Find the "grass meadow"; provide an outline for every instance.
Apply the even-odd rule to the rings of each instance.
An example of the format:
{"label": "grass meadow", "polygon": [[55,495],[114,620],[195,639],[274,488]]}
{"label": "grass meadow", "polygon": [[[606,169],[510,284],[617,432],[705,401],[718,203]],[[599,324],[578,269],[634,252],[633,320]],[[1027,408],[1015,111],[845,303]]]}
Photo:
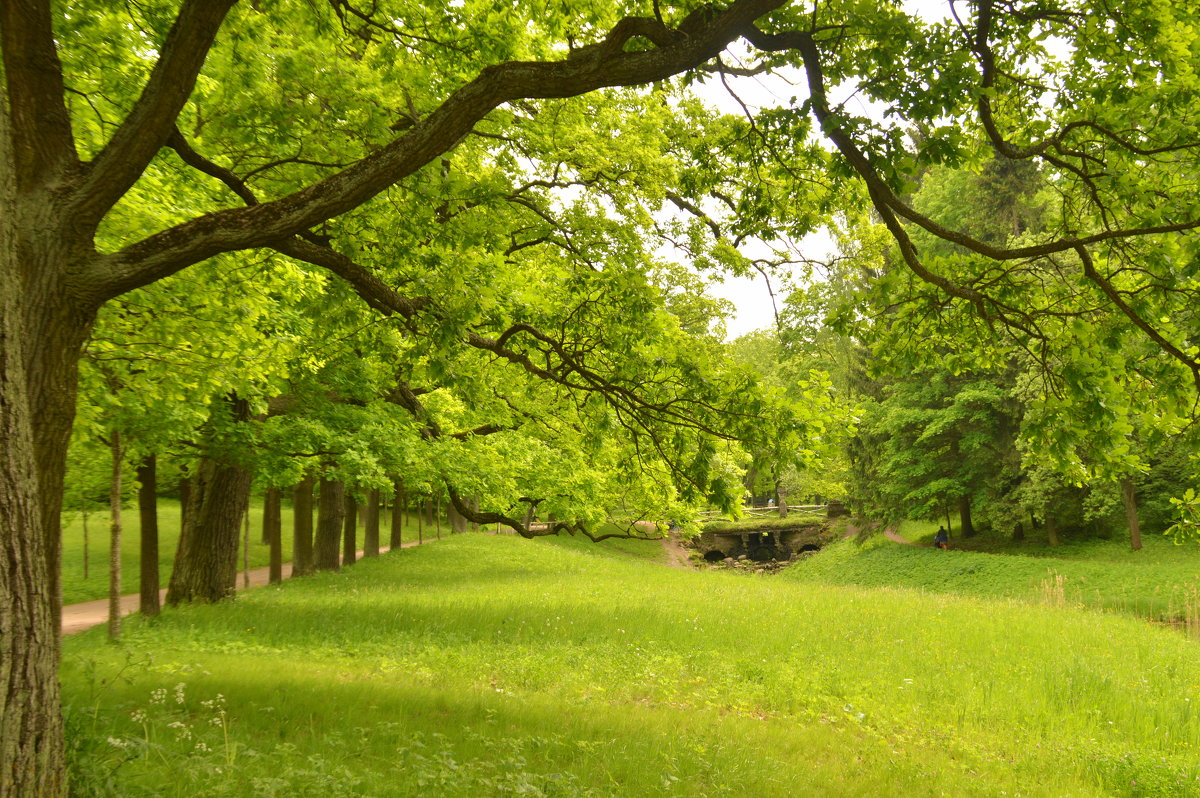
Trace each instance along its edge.
{"label": "grass meadow", "polygon": [[[1195,545],[1176,545],[1162,535],[1146,535],[1143,550],[1132,552],[1127,541],[1095,539],[1067,542],[1055,548],[1036,541],[1015,544],[984,537],[953,540],[949,552],[930,548],[935,525],[907,523],[900,528],[901,536],[925,545],[903,546],[875,536],[863,545],[845,539],[825,548],[820,554],[787,570],[783,578],[828,584],[911,588],[935,593],[956,594],[993,599],[1014,599],[1109,610],[1172,623],[1192,623],[1200,632],[1200,552]],[[965,544],[981,550],[963,550]]]}
{"label": "grass meadow", "polygon": [[132,619],[120,645],[105,644],[102,628],[65,639],[62,675],[76,795],[201,796],[1002,796],[1194,795],[1200,793],[1200,663],[1196,642],[1177,632],[1125,615],[973,596],[945,595],[932,603],[926,591],[666,568],[654,543],[591,544],[467,533],[358,564],[351,568],[250,591],[227,604],[170,609],[157,619]]}

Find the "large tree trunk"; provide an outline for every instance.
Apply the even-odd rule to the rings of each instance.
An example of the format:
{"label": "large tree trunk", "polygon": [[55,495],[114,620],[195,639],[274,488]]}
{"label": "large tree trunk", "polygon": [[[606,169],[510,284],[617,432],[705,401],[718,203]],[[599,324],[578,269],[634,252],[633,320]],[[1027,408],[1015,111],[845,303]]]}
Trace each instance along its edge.
{"label": "large tree trunk", "polygon": [[263,536],[269,548],[269,583],[274,584],[279,583],[282,579],[282,552],[281,541],[282,529],[281,506],[281,490],[277,487],[269,486],[264,497],[263,526]]}
{"label": "large tree trunk", "polygon": [[339,570],[339,551],[342,534],[342,525],[345,513],[345,491],[342,483],[322,478],[320,482],[319,496],[318,519],[314,549],[316,570]]}
{"label": "large tree trunk", "polygon": [[144,458],[137,470],[137,477],[139,484],[140,542],[140,598],[139,609],[142,614],[152,616],[160,613],[159,561],[159,535],[157,515],[157,491],[156,456],[152,454]]}
{"label": "large tree trunk", "polygon": [[961,529],[961,533],[964,538],[973,536],[976,532],[973,526],[971,515],[971,497],[963,495],[958,501]]}
{"label": "large tree trunk", "polygon": [[1045,519],[1045,524],[1047,535],[1048,544],[1051,546],[1058,546],[1060,542],[1058,532],[1057,525],[1053,515],[1048,512]]}
{"label": "large tree trunk", "polygon": [[447,504],[447,514],[451,524],[451,529],[453,533],[466,533],[469,522],[457,509],[452,502]]}
{"label": "large tree trunk", "polygon": [[294,488],[293,499],[294,525],[293,564],[292,577],[307,575],[313,572],[313,494],[315,479],[312,475],[307,475]]}
{"label": "large tree trunk", "polygon": [[[78,308],[68,287],[55,280],[62,270],[54,267],[69,256],[51,227],[25,232],[48,237],[36,248],[16,236],[16,225],[23,221],[36,227],[42,222],[17,212],[10,172],[0,167],[0,796],[56,796],[65,794],[65,765],[58,675],[61,625],[60,520],[66,452],[75,410],[78,359],[95,314]],[[7,107],[0,109],[0,123],[6,123]],[[8,162],[6,153],[0,151],[0,165]]]}
{"label": "large tree trunk", "polygon": [[1131,548],[1136,551],[1142,548],[1141,538],[1134,483],[1131,478],[1125,477],[1121,482],[1123,502],[1129,528]]}
{"label": "large tree trunk", "polygon": [[355,563],[357,558],[357,540],[358,506],[357,500],[348,490],[345,494],[345,515],[343,527],[343,565],[350,565]]}
{"label": "large tree trunk", "polygon": [[380,552],[379,528],[380,506],[380,490],[372,488],[368,494],[367,502],[364,509],[364,557],[378,557]]}
{"label": "large tree trunk", "polygon": [[184,602],[215,602],[232,595],[236,586],[238,549],[243,518],[248,508],[252,477],[249,471],[239,466],[220,462],[212,458],[202,457],[196,468],[187,509],[187,521],[181,534],[167,595],[167,603],[172,606]]}

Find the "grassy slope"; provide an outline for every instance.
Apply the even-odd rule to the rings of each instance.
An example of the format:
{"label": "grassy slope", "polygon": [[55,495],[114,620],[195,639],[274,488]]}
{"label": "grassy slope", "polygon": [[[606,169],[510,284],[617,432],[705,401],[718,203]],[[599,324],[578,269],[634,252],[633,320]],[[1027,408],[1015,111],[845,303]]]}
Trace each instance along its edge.
{"label": "grassy slope", "polygon": [[104,646],[102,629],[66,640],[63,672],[81,786],[116,779],[99,790],[122,795],[193,795],[199,777],[208,795],[758,795],[1017,795],[1186,794],[1200,774],[1194,765],[1200,740],[1200,667],[1194,642],[1123,617],[948,596],[932,611],[926,596],[903,590],[862,590],[667,568],[606,548],[581,551],[568,544],[469,534],[360,564],[340,575],[324,575],[250,592],[231,604],[189,608],[128,625],[124,647]]}
{"label": "grassy slope", "polygon": [[[109,539],[107,510],[100,514],[92,513],[88,520],[88,578],[84,579],[84,529],[82,516],[77,513],[63,513],[63,563],[62,570],[64,605],[107,598]],[[129,594],[139,592],[140,518],[136,507],[125,507],[123,514],[122,561],[122,593]],[[159,499],[159,567],[161,588],[167,586],[177,546],[180,526],[180,506],[177,500]],[[257,499],[251,507],[250,565],[253,569],[269,565],[269,547],[260,543],[262,535],[262,499]],[[282,540],[283,562],[290,562],[292,553],[292,508],[286,504],[282,507]],[[411,514],[404,530],[404,539],[415,538],[417,533],[416,514]],[[381,542],[386,545],[389,533],[390,511],[381,515]],[[448,522],[443,520],[443,532],[448,531]],[[240,568],[244,559],[239,551],[238,562]],[[361,549],[362,531],[360,526],[358,543]]]}
{"label": "grassy slope", "polygon": [[[1147,537],[1143,551],[1131,552],[1126,542],[1093,540],[1070,543],[1054,548],[1039,544],[1007,545],[991,543],[994,553],[953,550],[945,552],[926,547],[902,546],[878,538],[860,547],[849,541],[840,542],[786,571],[785,578],[823,583],[874,587],[893,586],[991,598],[1011,598],[1072,604],[1121,611],[1158,619],[1182,617],[1189,601],[1194,605],[1200,576],[1200,552],[1195,547],[1175,546],[1160,536]],[[900,532],[908,539],[920,539],[904,527]],[[989,545],[984,539],[974,545]],[[951,546],[963,544],[956,539]]]}

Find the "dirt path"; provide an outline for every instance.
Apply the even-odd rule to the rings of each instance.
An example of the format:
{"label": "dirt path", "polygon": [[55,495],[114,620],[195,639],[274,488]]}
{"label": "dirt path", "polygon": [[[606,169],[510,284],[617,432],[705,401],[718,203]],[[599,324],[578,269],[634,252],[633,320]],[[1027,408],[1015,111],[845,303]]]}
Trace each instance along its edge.
{"label": "dirt path", "polygon": [[675,533],[671,533],[662,540],[664,550],[667,560],[666,564],[670,567],[684,569],[691,569],[692,565],[685,549]]}
{"label": "dirt path", "polygon": [[[104,599],[64,606],[62,612],[62,635],[73,634],[107,622],[108,618],[108,598]],[[249,571],[249,588],[261,587],[269,583],[269,566]],[[140,603],[140,594],[122,596],[120,603],[121,615],[127,615],[137,611]],[[284,579],[291,577],[292,563],[283,563],[282,574]],[[245,589],[243,572],[239,572],[237,579],[237,591]],[[418,541],[410,541],[402,544],[402,549],[418,545]],[[164,600],[167,592],[164,588],[160,593],[160,603]],[[381,554],[390,551],[389,547],[381,547]],[[356,553],[360,560],[363,556],[363,551]]]}
{"label": "dirt path", "polygon": [[[917,545],[912,542],[902,537],[898,533],[896,524],[887,525],[883,530],[883,534],[887,539],[902,545]],[[859,527],[852,524],[847,524],[843,538],[849,538],[854,537],[861,531]]]}
{"label": "dirt path", "polygon": [[883,532],[886,538],[894,542],[905,545],[915,545],[914,543],[900,536],[897,531],[897,525],[893,524],[884,528]]}

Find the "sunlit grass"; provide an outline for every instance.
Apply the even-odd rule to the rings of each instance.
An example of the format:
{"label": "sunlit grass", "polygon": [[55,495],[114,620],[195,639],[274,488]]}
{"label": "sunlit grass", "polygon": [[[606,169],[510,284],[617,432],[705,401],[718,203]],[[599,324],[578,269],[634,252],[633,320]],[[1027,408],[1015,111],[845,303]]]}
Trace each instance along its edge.
{"label": "sunlit grass", "polygon": [[[474,795],[519,793],[549,795],[1000,795],[1187,794],[1195,782],[1200,730],[1200,663],[1193,641],[1131,618],[891,589],[865,590],[665,567],[622,555],[603,556],[508,536],[466,535],[366,562],[346,571],[250,592],[231,604],[190,608],[128,625],[124,648],[103,645],[99,631],[66,640],[64,682],[87,780],[121,760],[118,795],[185,795],[186,770],[206,771],[206,795]],[[188,706],[150,705],[152,690],[186,683]],[[211,709],[198,704],[223,694],[231,741],[216,738]],[[175,736],[173,722],[207,730],[206,752]],[[129,714],[140,709],[159,714],[143,725]]]}

